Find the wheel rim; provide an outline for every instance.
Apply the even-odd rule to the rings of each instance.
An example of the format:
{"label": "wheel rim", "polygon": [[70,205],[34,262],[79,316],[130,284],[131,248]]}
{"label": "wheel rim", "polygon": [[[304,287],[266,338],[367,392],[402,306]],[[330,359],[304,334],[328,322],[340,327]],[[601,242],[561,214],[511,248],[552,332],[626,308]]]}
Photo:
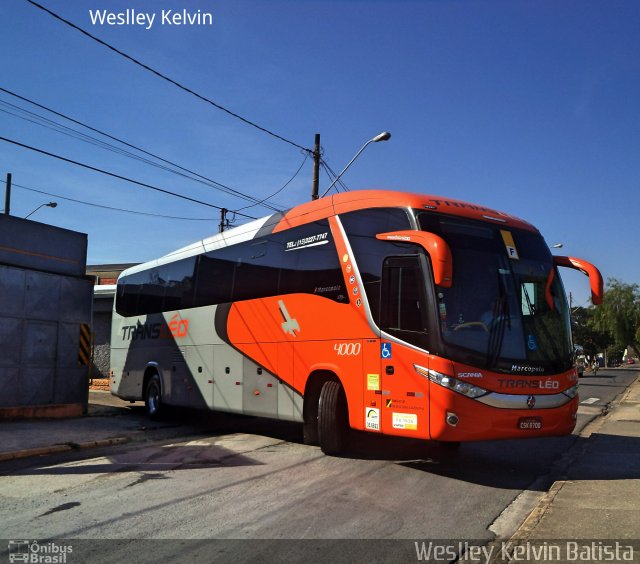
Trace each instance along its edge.
{"label": "wheel rim", "polygon": [[147,400],[148,405],[149,413],[154,414],[157,412],[159,404],[160,399],[159,395],[159,391],[156,385],[152,384],[149,389]]}

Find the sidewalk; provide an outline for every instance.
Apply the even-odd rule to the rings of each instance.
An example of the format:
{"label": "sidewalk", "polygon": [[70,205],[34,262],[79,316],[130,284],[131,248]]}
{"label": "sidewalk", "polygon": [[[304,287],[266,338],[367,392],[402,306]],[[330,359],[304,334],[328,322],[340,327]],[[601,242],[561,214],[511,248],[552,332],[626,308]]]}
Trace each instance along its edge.
{"label": "sidewalk", "polygon": [[566,479],[555,483],[545,498],[520,528],[514,537],[536,539],[640,539],[640,377],[627,390],[624,395],[608,414],[595,420],[581,434],[581,449],[567,471]]}
{"label": "sidewalk", "polygon": [[[495,543],[523,548],[523,556],[535,554],[531,547],[547,547],[547,556],[552,545],[560,546],[568,562],[567,551],[575,547],[574,556],[583,561],[629,561],[630,551],[624,552],[623,547],[633,547],[632,562],[640,562],[640,377],[638,377],[608,414],[595,420],[581,433],[575,456],[566,469],[566,476],[556,482],[511,538],[507,541],[499,540]],[[525,561],[540,562],[546,560],[544,552],[538,552],[538,558]],[[524,561],[514,557],[512,561]]]}
{"label": "sidewalk", "polygon": [[125,443],[155,427],[162,427],[162,424],[142,426],[139,416],[134,415],[131,410],[134,404],[138,410],[142,409],[142,403],[131,404],[112,396],[107,392],[92,392],[90,396],[89,411],[88,416],[64,419],[38,419],[3,421],[0,425],[0,462],[8,460],[94,447],[106,446]]}

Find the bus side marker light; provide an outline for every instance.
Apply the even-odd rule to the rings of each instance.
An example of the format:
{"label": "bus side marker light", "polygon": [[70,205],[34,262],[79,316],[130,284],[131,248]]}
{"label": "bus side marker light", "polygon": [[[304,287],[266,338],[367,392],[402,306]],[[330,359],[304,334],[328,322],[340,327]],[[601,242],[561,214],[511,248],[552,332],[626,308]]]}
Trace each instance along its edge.
{"label": "bus side marker light", "polygon": [[446,420],[447,424],[453,427],[456,427],[459,421],[459,417],[455,413],[451,412],[447,412],[446,415]]}

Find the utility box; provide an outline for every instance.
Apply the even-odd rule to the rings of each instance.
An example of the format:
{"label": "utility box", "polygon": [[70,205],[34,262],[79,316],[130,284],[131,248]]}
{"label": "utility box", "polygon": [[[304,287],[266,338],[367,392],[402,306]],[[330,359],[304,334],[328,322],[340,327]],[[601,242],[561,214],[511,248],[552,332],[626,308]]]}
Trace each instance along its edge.
{"label": "utility box", "polygon": [[0,215],[0,418],[29,416],[42,417],[79,415],[86,412],[88,400],[88,372],[91,360],[91,327],[93,292],[93,279],[85,275],[87,247],[87,235],[7,215]]}

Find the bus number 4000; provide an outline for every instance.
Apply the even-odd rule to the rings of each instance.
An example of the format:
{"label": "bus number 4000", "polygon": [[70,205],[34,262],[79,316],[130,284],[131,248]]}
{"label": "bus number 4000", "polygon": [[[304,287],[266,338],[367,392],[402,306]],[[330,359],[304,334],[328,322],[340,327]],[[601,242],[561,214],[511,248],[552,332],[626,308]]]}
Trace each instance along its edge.
{"label": "bus number 4000", "polygon": [[337,352],[338,356],[351,355],[356,355],[360,354],[361,347],[361,343],[357,342],[355,343],[336,343],[334,346],[334,350]]}

